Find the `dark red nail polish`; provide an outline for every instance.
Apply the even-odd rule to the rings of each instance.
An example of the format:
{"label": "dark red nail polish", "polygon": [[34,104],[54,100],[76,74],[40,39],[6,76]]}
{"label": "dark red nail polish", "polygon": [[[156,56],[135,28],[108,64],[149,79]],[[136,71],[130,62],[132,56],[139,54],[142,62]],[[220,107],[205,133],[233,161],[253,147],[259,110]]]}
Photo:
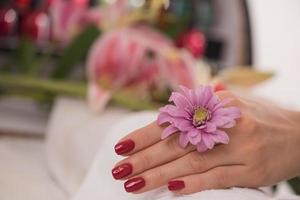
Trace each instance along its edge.
{"label": "dark red nail polish", "polygon": [[138,178],[134,178],[130,179],[124,183],[124,187],[127,193],[128,192],[133,192],[138,190],[144,187],[145,186],[145,182],[144,178],[140,177],[136,177]]}
{"label": "dark red nail polish", "polygon": [[120,179],[129,175],[132,173],[132,169],[133,169],[131,164],[127,163],[120,165],[116,167],[113,169],[112,170],[112,174],[115,179]]}
{"label": "dark red nail polish", "polygon": [[169,181],[168,185],[168,189],[171,191],[175,191],[183,189],[185,186],[185,185],[184,181],[179,180],[175,180],[173,181]]}
{"label": "dark red nail polish", "polygon": [[220,82],[218,83],[214,86],[214,92],[223,91],[227,89],[226,85],[224,83]]}
{"label": "dark red nail polish", "polygon": [[135,145],[134,141],[130,140],[126,140],[124,141],[119,143],[115,145],[115,152],[119,155],[121,155],[129,152],[134,149]]}

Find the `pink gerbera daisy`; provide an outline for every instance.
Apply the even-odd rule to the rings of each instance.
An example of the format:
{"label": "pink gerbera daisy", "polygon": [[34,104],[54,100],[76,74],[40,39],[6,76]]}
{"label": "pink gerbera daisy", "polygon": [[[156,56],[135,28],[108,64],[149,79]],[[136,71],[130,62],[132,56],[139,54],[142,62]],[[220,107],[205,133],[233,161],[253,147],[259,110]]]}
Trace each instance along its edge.
{"label": "pink gerbera daisy", "polygon": [[161,125],[167,123],[168,125],[162,133],[161,138],[164,139],[173,134],[178,132],[180,134],[179,141],[180,145],[184,148],[190,143],[197,146],[198,152],[203,152],[214,147],[217,143],[228,144],[229,138],[224,129],[234,127],[236,123],[236,119],[240,117],[241,115],[239,108],[231,106],[232,107],[226,107],[224,106],[230,102],[230,99],[225,99],[221,100],[215,95],[211,86],[201,86],[195,89],[191,89],[181,86],[181,92],[173,92],[168,101],[175,103],[173,104],[169,104],[159,109],[160,113],[157,120],[158,124]]}

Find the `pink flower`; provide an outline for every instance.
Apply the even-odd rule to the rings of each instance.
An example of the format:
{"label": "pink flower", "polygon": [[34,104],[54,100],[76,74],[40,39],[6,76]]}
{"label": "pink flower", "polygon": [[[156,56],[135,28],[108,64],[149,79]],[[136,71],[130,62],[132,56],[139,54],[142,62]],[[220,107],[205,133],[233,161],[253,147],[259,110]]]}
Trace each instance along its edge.
{"label": "pink flower", "polygon": [[120,22],[130,11],[128,7],[128,0],[117,0],[113,3],[103,5],[91,8],[88,7],[89,0],[52,0],[50,7],[50,13],[52,18],[53,30],[53,38],[57,41],[62,42],[63,46],[65,46],[79,33],[88,25],[94,25],[104,30],[109,29],[120,26]]}
{"label": "pink flower", "polygon": [[53,1],[50,7],[50,13],[52,18],[53,24],[53,38],[56,40],[64,43],[64,45],[68,44],[71,41],[72,37],[83,27],[79,27],[80,22],[85,12],[87,12],[88,6],[88,2],[87,0],[81,1],[73,1],[56,0],[54,1]]}
{"label": "pink flower", "polygon": [[168,123],[168,127],[163,132],[161,137],[164,139],[178,131],[180,135],[179,142],[182,147],[186,147],[190,143],[197,146],[198,152],[203,152],[214,147],[215,144],[221,143],[226,144],[230,141],[227,133],[222,129],[234,127],[236,123],[236,119],[240,117],[241,115],[239,108],[235,107],[223,107],[230,102],[230,99],[225,99],[221,100],[215,95],[211,86],[201,86],[193,90],[185,87],[181,86],[181,92],[173,92],[170,97],[169,101],[174,103],[174,105],[170,104],[159,109],[160,113],[157,120],[158,124],[160,125]]}
{"label": "pink flower", "polygon": [[89,93],[88,101],[91,107],[98,111],[104,104],[101,100],[101,95],[96,97],[92,94],[102,94],[107,96],[106,92],[113,91],[132,86],[134,87],[143,86],[143,93],[149,92],[150,88],[169,89],[178,89],[178,85],[183,85],[192,88],[196,87],[196,72],[197,66],[196,61],[190,53],[184,50],[177,50],[171,40],[159,32],[147,26],[137,26],[133,27],[124,27],[110,31],[101,36],[93,45],[89,54],[87,66],[89,82],[92,84],[95,92],[97,84],[99,92]]}
{"label": "pink flower", "polygon": [[89,1],[87,0],[72,0],[68,1],[62,0],[53,0],[50,6],[50,12],[52,19],[53,28],[53,32],[52,32],[54,40],[61,42],[63,46],[67,45],[73,38],[85,28],[89,25],[94,25],[98,26],[100,24],[104,14],[100,7],[91,8],[90,9],[88,5]]}

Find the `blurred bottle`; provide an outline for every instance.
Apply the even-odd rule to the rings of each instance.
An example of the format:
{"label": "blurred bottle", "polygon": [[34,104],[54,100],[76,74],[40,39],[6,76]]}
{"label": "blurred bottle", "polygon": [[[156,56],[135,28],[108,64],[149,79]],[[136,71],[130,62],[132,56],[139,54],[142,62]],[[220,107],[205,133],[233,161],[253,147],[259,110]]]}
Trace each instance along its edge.
{"label": "blurred bottle", "polygon": [[32,0],[14,0],[14,2],[13,3],[15,8],[17,9],[18,13],[22,14],[29,10],[31,6],[32,2]]}
{"label": "blurred bottle", "polygon": [[9,0],[1,0],[0,5],[0,36],[1,38],[10,36],[15,34],[17,25],[17,13],[13,8]]}
{"label": "blurred bottle", "polygon": [[22,18],[21,23],[21,35],[26,37],[27,38],[35,41],[39,44],[44,44],[48,42],[50,38],[50,24],[50,18],[46,10],[45,9],[46,1],[42,0],[33,0],[31,6],[30,10],[26,13],[24,15]]}
{"label": "blurred bottle", "polygon": [[55,1],[57,0],[45,0],[45,6],[44,4],[45,10],[47,10],[48,12],[48,10],[54,2]]}
{"label": "blurred bottle", "polygon": [[205,35],[200,31],[195,29],[191,29],[193,30],[190,30],[181,34],[179,38],[177,39],[176,44],[178,47],[187,49],[195,58],[202,58],[205,52],[206,44],[206,40]]}
{"label": "blurred bottle", "polygon": [[98,0],[89,0],[89,6],[91,7],[95,7],[99,5],[100,1]]}
{"label": "blurred bottle", "polygon": [[73,2],[74,3],[80,6],[87,7],[89,4],[89,0],[72,0]]}

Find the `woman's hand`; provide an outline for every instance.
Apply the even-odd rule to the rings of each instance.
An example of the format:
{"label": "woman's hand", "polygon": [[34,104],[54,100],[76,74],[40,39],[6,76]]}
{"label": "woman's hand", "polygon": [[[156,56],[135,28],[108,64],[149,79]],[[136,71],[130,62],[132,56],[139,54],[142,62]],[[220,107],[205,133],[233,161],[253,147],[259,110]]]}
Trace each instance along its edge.
{"label": "woman's hand", "polygon": [[210,189],[216,189],[227,188],[235,186],[246,187],[257,187],[271,185],[280,181],[296,176],[300,174],[300,118],[298,113],[282,109],[269,103],[260,102],[238,97],[227,91],[216,92],[220,99],[227,98],[233,98],[231,105],[239,107],[242,113],[242,117],[237,120],[237,124],[234,128],[227,130],[230,140],[229,145],[218,145],[214,149],[201,153],[197,152],[194,146],[190,145],[186,148],[179,147],[178,139],[178,135],[175,134],[164,140],[159,139],[164,127],[159,127],[155,121],[147,126],[130,133],[115,146],[116,153],[128,157],[116,164],[112,172],[115,179],[127,180],[124,185],[126,192],[140,193],[148,191],[159,187],[168,184],[169,190],[182,194],[188,194]]}

